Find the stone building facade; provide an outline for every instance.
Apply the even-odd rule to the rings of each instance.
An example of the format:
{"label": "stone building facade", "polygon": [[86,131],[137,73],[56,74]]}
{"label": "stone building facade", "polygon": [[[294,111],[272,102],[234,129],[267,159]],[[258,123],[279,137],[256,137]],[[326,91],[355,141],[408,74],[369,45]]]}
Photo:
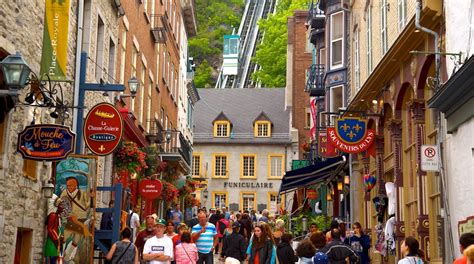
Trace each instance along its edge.
{"label": "stone building facade", "polygon": [[[192,176],[196,179],[201,181],[201,189],[195,192],[205,208],[228,206],[231,211],[246,210],[259,210],[268,209],[276,214],[282,208],[286,208],[285,198],[279,195],[281,180],[295,154],[292,150],[289,134],[289,110],[284,110],[285,90],[277,88],[262,88],[258,89],[203,89],[199,91],[201,99],[196,106],[193,163]],[[243,108],[247,114],[240,114]]]}
{"label": "stone building facade", "polygon": [[[45,236],[46,202],[43,196],[42,188],[45,182],[52,177],[52,162],[38,162],[22,159],[21,155],[16,151],[17,134],[34,119],[37,124],[60,123],[49,116],[53,109],[18,106],[12,110],[7,97],[3,97],[1,102],[0,143],[0,237],[3,242],[0,245],[0,262],[5,263],[16,261],[20,263],[41,263]],[[81,46],[77,44],[78,30],[78,2],[73,0],[70,4],[67,67],[66,77],[72,84],[62,82],[62,88],[66,98],[69,102],[73,102],[74,81],[78,78],[76,71],[76,50],[88,51],[90,58],[87,77],[88,82],[99,82],[99,78],[105,78],[106,83],[114,80],[105,77],[113,74],[114,69],[115,54],[110,47],[117,43],[118,35],[118,9],[113,3],[102,1],[85,1],[89,8],[84,10],[89,12],[85,24],[80,27],[85,29],[80,35],[84,41]],[[0,59],[19,51],[34,73],[39,73],[39,65],[41,57],[45,1],[12,1],[1,5],[4,13],[0,19]],[[106,158],[98,158],[98,185],[107,184],[111,177],[111,160]],[[112,98],[96,92],[87,94],[85,99],[86,111],[97,102],[112,102]],[[72,113],[69,118],[63,121],[67,125],[73,126]],[[97,200],[98,204],[103,203],[100,194]],[[2,80],[0,89],[6,89]],[[25,96],[23,91],[20,100]],[[107,73],[99,69],[107,69]]]}

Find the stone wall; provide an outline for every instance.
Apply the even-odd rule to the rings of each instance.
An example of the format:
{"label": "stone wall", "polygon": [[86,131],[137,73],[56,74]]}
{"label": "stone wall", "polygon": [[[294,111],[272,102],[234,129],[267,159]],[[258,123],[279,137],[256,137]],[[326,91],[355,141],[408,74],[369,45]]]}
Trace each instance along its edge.
{"label": "stone wall", "polygon": [[[28,178],[23,175],[23,160],[20,154],[16,152],[17,135],[33,118],[33,107],[18,107],[8,115],[6,129],[7,133],[3,139],[5,143],[4,153],[1,153],[0,182],[0,263],[12,263],[14,258],[17,230],[31,230],[31,249],[27,252],[21,252],[26,258],[27,263],[41,263],[44,243],[45,228],[46,206],[42,191],[42,181],[49,179],[52,173],[50,162],[37,162],[36,178]],[[34,72],[38,74],[41,54],[44,12],[44,0],[25,0],[23,1],[7,1],[3,3],[0,12],[0,48],[10,54],[19,51]],[[105,24],[104,67],[107,68],[108,58],[108,39],[114,39],[116,44],[118,28],[117,19],[117,11],[110,1],[97,1],[92,1],[93,18],[90,25],[97,25],[97,17],[99,13]],[[76,39],[77,29],[77,1],[71,0],[70,11],[67,78],[74,81],[75,69]],[[36,123],[55,123],[48,115],[53,109],[37,109]],[[100,101],[111,100],[97,92],[86,95],[86,105],[89,107]],[[104,164],[104,158],[100,158],[98,167],[98,184],[102,185],[104,176],[103,170],[107,167],[106,171],[110,172],[111,160]],[[63,84],[63,91],[69,101],[73,101],[73,85]],[[95,37],[91,37],[91,47],[95,47]],[[66,121],[66,125],[72,125],[72,116]],[[108,173],[107,177],[112,176]]]}

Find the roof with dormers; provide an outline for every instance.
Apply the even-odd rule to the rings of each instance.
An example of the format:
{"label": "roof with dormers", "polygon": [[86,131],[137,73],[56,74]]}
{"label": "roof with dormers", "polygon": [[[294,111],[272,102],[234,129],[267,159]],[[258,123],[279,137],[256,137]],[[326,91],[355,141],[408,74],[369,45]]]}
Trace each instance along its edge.
{"label": "roof with dormers", "polygon": [[[243,144],[247,143],[276,144],[283,144],[290,143],[289,125],[290,111],[285,108],[285,89],[281,88],[247,88],[245,89],[199,89],[199,93],[201,100],[196,103],[194,113],[194,133],[193,138],[194,144],[205,143],[232,143]],[[213,135],[213,122],[219,120],[223,120],[222,115],[232,124],[230,137],[226,138],[215,138]],[[263,137],[259,138],[254,138],[254,122],[261,120],[270,121],[272,124],[272,135],[268,138]]]}

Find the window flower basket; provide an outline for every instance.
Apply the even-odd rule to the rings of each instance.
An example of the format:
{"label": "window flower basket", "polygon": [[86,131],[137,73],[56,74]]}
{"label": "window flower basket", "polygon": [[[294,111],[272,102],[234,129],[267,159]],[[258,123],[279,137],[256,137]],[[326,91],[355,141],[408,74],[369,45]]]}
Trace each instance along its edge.
{"label": "window flower basket", "polygon": [[301,147],[305,152],[309,152],[310,150],[310,143],[306,142],[302,144],[301,143]]}
{"label": "window flower basket", "polygon": [[172,202],[177,200],[179,193],[179,192],[173,184],[169,182],[165,181],[161,182],[163,183],[162,198],[164,200],[167,202]]}
{"label": "window flower basket", "polygon": [[148,167],[145,160],[146,156],[145,152],[141,151],[137,144],[133,142],[127,141],[121,147],[116,150],[114,157],[114,166],[117,172],[120,174],[127,171],[129,175],[134,173],[138,174]]}

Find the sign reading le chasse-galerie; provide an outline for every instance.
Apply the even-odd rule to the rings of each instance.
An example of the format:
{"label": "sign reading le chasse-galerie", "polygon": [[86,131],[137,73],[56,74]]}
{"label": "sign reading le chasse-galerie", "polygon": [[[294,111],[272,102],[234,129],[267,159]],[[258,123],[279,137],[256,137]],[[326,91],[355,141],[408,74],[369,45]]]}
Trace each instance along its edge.
{"label": "sign reading le chasse-galerie", "polygon": [[84,129],[84,139],[89,149],[96,155],[107,155],[113,152],[119,143],[122,135],[123,127],[123,123],[121,115],[113,105],[106,103],[101,103],[94,106],[89,112],[85,120]]}
{"label": "sign reading le chasse-galerie", "polygon": [[368,149],[374,141],[375,135],[374,131],[371,129],[367,129],[367,121],[356,118],[345,118],[341,119],[336,119],[335,127],[328,128],[328,137],[332,145],[343,152],[348,153],[359,153],[363,151]]}
{"label": "sign reading le chasse-galerie", "polygon": [[58,125],[46,124],[48,125],[37,124],[39,125],[31,125],[26,127],[18,136],[18,140],[17,149],[23,158],[27,159],[43,161],[51,161],[65,159],[70,154],[74,152],[75,140],[75,134],[70,131],[69,127]]}

